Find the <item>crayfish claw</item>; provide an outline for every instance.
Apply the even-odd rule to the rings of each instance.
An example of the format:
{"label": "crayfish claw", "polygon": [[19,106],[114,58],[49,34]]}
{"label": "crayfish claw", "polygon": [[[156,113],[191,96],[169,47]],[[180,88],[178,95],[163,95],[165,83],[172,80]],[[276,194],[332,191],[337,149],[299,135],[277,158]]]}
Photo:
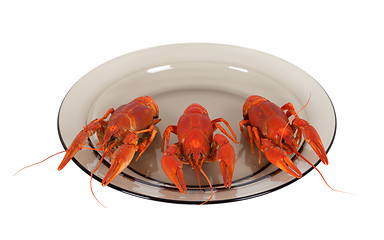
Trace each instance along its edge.
{"label": "crayfish claw", "polygon": [[324,148],[321,142],[320,140],[320,142],[312,140],[306,140],[308,143],[316,153],[324,164],[327,165],[328,165],[328,159]]}
{"label": "crayfish claw", "polygon": [[182,167],[183,165],[176,155],[179,151],[178,147],[177,146],[173,144],[164,152],[164,155],[161,160],[161,164],[164,172],[167,176],[176,186],[181,193],[183,193],[187,192],[187,188],[185,182]]}
{"label": "crayfish claw", "polygon": [[65,155],[62,161],[58,167],[58,169],[59,171],[63,169],[70,160],[75,156],[78,151],[82,150],[89,136],[89,132],[88,134],[87,131],[83,130],[79,132],[79,133],[73,141],[72,143],[67,150]]}
{"label": "crayfish claw", "polygon": [[234,170],[235,162],[235,152],[233,147],[229,142],[224,136],[220,134],[216,134],[214,137],[214,141],[218,144],[218,147],[216,151],[215,160],[219,162],[219,164],[222,174],[225,188],[231,188],[232,178]]}
{"label": "crayfish claw", "polygon": [[285,151],[280,148],[272,146],[272,143],[267,139],[263,139],[263,150],[265,154],[265,157],[273,164],[282,170],[288,173],[297,178],[301,178],[302,174],[299,169],[295,166],[291,159],[287,154]]}
{"label": "crayfish claw", "polygon": [[322,162],[326,165],[328,165],[328,159],[323,145],[320,137],[315,128],[306,121],[302,119],[298,118],[295,118],[292,123],[294,125],[302,131],[305,140],[312,148],[316,153]]}
{"label": "crayfish claw", "polygon": [[102,182],[102,186],[106,186],[124,170],[130,163],[131,162],[136,151],[136,146],[131,144],[122,144],[118,149],[112,156],[111,161],[111,165],[109,169]]}
{"label": "crayfish claw", "polygon": [[66,151],[66,153],[63,159],[58,168],[59,171],[63,169],[70,160],[75,156],[77,152],[83,149],[89,137],[90,136],[94,134],[96,131],[99,134],[100,129],[104,128],[106,124],[106,122],[102,120],[109,115],[113,110],[114,109],[109,109],[103,118],[97,119],[94,120],[85,126],[77,135],[69,147]]}
{"label": "crayfish claw", "polygon": [[75,155],[80,149],[81,151],[81,147],[72,147],[74,148],[69,148],[64,157],[62,161],[58,167],[58,170],[61,171],[66,165]]}

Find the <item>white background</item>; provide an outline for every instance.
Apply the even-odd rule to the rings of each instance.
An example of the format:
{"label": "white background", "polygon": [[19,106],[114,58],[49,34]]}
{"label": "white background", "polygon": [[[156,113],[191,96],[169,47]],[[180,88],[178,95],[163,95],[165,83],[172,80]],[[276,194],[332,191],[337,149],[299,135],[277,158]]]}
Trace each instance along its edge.
{"label": "white background", "polygon": [[[67,239],[75,235],[77,239],[103,239],[172,238],[236,239],[241,238],[264,239],[335,239],[341,237],[350,238],[382,239],[383,213],[383,136],[382,112],[383,98],[383,65],[384,61],[383,8],[378,1],[284,1],[199,1],[63,1],[59,4],[52,1],[14,1],[0,2],[0,77],[2,85],[0,97],[1,111],[1,156],[0,239]],[[335,188],[350,192],[355,195],[336,193],[327,188],[317,173],[313,171],[302,179],[280,190],[264,196],[234,203],[200,206],[171,204],[146,200],[121,193],[108,187],[103,188],[95,181],[93,185],[97,196],[108,208],[101,207],[92,196],[89,189],[89,177],[72,162],[60,173],[56,169],[62,157],[57,157],[13,176],[18,169],[63,149],[58,137],[56,124],[59,107],[66,93],[75,82],[92,69],[109,60],[126,53],[154,46],[186,42],[203,42],[228,44],[246,47],[266,52],[284,59],[296,65],[314,77],[326,90],[333,102],[337,116],[337,134],[329,155],[330,166],[318,165],[328,182]]]}

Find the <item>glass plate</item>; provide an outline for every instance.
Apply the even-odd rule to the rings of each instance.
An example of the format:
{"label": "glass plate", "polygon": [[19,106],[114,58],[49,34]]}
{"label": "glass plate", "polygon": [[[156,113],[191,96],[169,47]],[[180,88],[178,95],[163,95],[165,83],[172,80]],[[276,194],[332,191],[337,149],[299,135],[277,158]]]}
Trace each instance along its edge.
{"label": "glass plate", "polygon": [[[225,189],[218,163],[204,164],[203,168],[213,185],[214,197],[209,203],[220,203],[247,199],[265,194],[281,188],[298,180],[268,162],[263,156],[260,166],[256,155],[251,159],[250,146],[240,132],[239,123],[242,118],[242,107],[248,95],[261,95],[280,106],[290,101],[298,111],[306,103],[311,93],[310,103],[299,115],[310,122],[317,130],[322,139],[326,152],[330,150],[336,131],[336,116],[332,103],[324,89],[309,75],[297,67],[281,59],[259,51],[234,46],[215,44],[192,43],[161,46],[138,51],[118,57],[94,69],[79,80],[70,90],[65,97],[60,108],[58,118],[58,132],[65,150],[83,126],[92,120],[100,117],[111,107],[115,108],[131,101],[138,96],[147,95],[151,96],[159,106],[161,122],[156,125],[159,132],[154,141],[138,161],[133,163],[121,174],[115,178],[109,186],[122,192],[149,199],[177,203],[202,203],[210,197],[210,189],[205,179],[201,178],[202,190],[199,189],[195,173],[187,164],[183,168],[188,190],[187,194],[181,194],[161,170],[161,140],[163,132],[168,125],[175,125],[186,107],[192,103],[199,103],[207,109],[211,119],[223,117],[230,123],[241,143],[233,145],[236,152],[236,162],[231,190]],[[88,174],[97,166],[100,155],[96,151],[82,150],[72,160]],[[304,156],[311,162],[316,165],[321,161],[308,145],[304,144],[301,149]],[[106,161],[94,175],[95,180],[101,181],[110,166]],[[294,162],[304,175],[313,169],[301,159]],[[90,137],[90,144],[96,144],[96,137]],[[174,134],[171,138],[171,143],[177,142]]]}

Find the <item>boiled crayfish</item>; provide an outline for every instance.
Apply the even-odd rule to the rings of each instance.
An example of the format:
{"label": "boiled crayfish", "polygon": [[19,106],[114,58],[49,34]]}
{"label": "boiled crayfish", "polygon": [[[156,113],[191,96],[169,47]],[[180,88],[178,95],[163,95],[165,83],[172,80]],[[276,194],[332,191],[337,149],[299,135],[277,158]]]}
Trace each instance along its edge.
{"label": "boiled crayfish", "polygon": [[[301,157],[314,167],[311,163],[302,156],[297,150],[303,135],[305,140],[312,148],[316,153],[324,164],[328,164],[327,156],[321,140],[315,128],[306,121],[300,118],[291,103],[287,103],[280,108],[275,104],[263,97],[254,95],[247,98],[243,106],[243,119],[240,123],[240,129],[243,134],[251,146],[252,156],[254,156],[253,142],[257,146],[259,154],[259,163],[261,160],[261,152],[264,152],[265,156],[270,162],[286,172],[297,178],[302,177],[302,173],[294,164],[288,154],[294,153]],[[245,127],[248,133],[248,139],[244,129]],[[294,117],[290,122],[289,118],[292,116]]]}
{"label": "boiled crayfish", "polygon": [[[132,160],[136,152],[138,153],[136,160],[140,157],[153,141],[157,132],[154,125],[160,122],[158,106],[152,98],[148,96],[143,96],[135,99],[129,103],[121,106],[116,109],[111,108],[100,118],[92,121],[84,127],[76,136],[67,150],[55,154],[39,162],[20,169],[15,175],[25,168],[41,163],[54,156],[61,153],[66,152],[64,157],[57,170],[62,170],[66,165],[75,155],[79,151],[83,149],[102,151],[103,153],[98,165],[91,174],[91,181],[93,174],[99,167],[105,156],[110,158],[111,164],[109,169],[102,181],[102,185],[106,186],[128,166]],[[85,146],[89,137],[96,133],[99,142],[95,145],[100,147],[98,149]],[[92,194],[96,197],[93,193],[91,186]],[[109,120],[104,120],[108,118],[109,116]]]}
{"label": "boiled crayfish", "polygon": [[[184,164],[189,164],[195,170],[198,180],[200,171],[207,180],[211,188],[211,196],[208,202],[213,196],[213,191],[212,186],[208,178],[202,169],[203,163],[218,161],[223,177],[225,188],[231,188],[232,177],[235,164],[235,153],[232,146],[224,135],[218,134],[213,135],[214,131],[218,128],[229,138],[237,144],[236,136],[229,124],[224,118],[218,118],[211,121],[205,108],[198,104],[194,103],[187,107],[182,115],[179,119],[177,126],[171,125],[166,128],[163,135],[162,150],[164,154],[161,160],[163,170],[170,180],[174,183],[181,193],[187,192],[187,188],[184,179],[182,168]],[[178,142],[169,146],[170,134],[172,133],[176,134],[178,138]],[[231,132],[232,136],[218,123],[223,122]],[[164,152],[164,143],[167,149]]]}
{"label": "boiled crayfish", "polygon": [[[83,149],[89,137],[96,133],[99,141],[96,146],[100,146],[99,150],[103,152],[102,158],[108,156],[111,161],[111,166],[102,181],[103,186],[107,185],[129,165],[137,151],[139,154],[136,159],[140,157],[152,142],[157,132],[154,125],[160,121],[159,116],[159,110],[157,105],[151,97],[147,96],[143,96],[135,99],[129,103],[121,106],[116,109],[110,108],[103,117],[94,120],[88,124],[80,131],[66,151],[64,158],[58,168],[58,170],[63,169],[68,162],[73,158],[78,151]],[[139,139],[140,133],[150,133],[145,136]],[[104,120],[110,116],[108,121]]]}

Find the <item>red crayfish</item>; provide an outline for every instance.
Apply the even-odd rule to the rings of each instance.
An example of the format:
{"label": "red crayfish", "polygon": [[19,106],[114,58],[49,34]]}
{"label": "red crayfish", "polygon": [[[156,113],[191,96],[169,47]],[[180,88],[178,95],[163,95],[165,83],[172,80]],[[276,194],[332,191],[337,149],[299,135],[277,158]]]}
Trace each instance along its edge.
{"label": "red crayfish", "polygon": [[[295,153],[309,163],[313,168],[314,166],[301,155],[297,150],[303,136],[306,142],[311,146],[323,163],[327,165],[328,161],[326,153],[319,135],[314,127],[309,124],[306,120],[300,118],[291,103],[287,103],[280,108],[275,104],[263,97],[254,95],[247,98],[243,106],[243,115],[244,119],[239,123],[241,131],[251,146],[252,156],[254,156],[253,142],[257,146],[259,154],[259,163],[261,160],[261,152],[264,152],[265,156],[270,162],[286,172],[297,178],[302,177],[302,173],[294,164],[288,154]],[[248,139],[244,129],[246,127],[248,134]],[[294,117],[290,122],[289,118],[292,116]]]}
{"label": "red crayfish", "polygon": [[[159,110],[157,105],[151,97],[147,96],[143,96],[135,99],[130,103],[122,105],[115,110],[111,108],[106,112],[104,116],[91,122],[84,127],[75,138],[68,149],[64,158],[58,168],[59,171],[64,168],[66,164],[70,161],[79,150],[83,149],[89,137],[96,132],[99,141],[96,146],[100,146],[99,150],[103,151],[103,158],[106,154],[110,159],[111,165],[102,182],[103,187],[107,185],[129,165],[133,158],[135,153],[139,153],[136,160],[140,157],[152,142],[157,132],[154,125],[162,120],[158,118],[159,114]],[[149,138],[146,136],[139,140],[140,133],[149,133]],[[110,116],[108,121],[103,120]]]}
{"label": "red crayfish", "polygon": [[[136,160],[140,157],[152,142],[157,132],[154,125],[160,122],[158,106],[152,98],[148,96],[143,96],[135,99],[129,103],[121,106],[115,110],[111,108],[100,118],[92,121],[84,127],[77,135],[67,150],[62,151],[66,153],[57,170],[62,170],[66,165],[75,155],[79,151],[83,149],[97,150],[103,152],[102,158],[96,168],[91,174],[99,167],[105,156],[110,158],[111,164],[109,169],[102,181],[103,186],[107,185],[129,165],[133,158],[135,153],[139,153]],[[98,149],[86,147],[85,145],[89,137],[96,133],[99,141],[96,146],[100,146]],[[59,152],[43,160],[44,161],[53,156],[62,152]],[[142,133],[150,133],[141,137]],[[109,120],[104,120],[108,118],[109,116]]]}
{"label": "red crayfish", "polygon": [[[184,179],[182,168],[184,164],[190,164],[199,179],[199,171],[202,173],[209,183],[211,190],[211,196],[207,201],[213,198],[213,191],[212,186],[208,178],[202,169],[203,163],[218,161],[223,177],[225,188],[231,188],[232,177],[235,164],[235,153],[232,146],[224,135],[231,139],[233,142],[237,143],[236,136],[229,124],[224,118],[218,118],[211,121],[205,108],[198,104],[194,103],[187,107],[181,117],[179,118],[177,126],[171,125],[166,128],[163,135],[162,150],[164,154],[161,160],[163,170],[170,180],[174,183],[181,193],[187,192],[187,188]],[[172,133],[177,134],[178,142],[169,146],[170,134]],[[231,132],[232,136],[218,123],[223,122]],[[218,134],[212,135],[217,128],[225,135]],[[166,149],[164,152],[164,144],[166,144]]]}

